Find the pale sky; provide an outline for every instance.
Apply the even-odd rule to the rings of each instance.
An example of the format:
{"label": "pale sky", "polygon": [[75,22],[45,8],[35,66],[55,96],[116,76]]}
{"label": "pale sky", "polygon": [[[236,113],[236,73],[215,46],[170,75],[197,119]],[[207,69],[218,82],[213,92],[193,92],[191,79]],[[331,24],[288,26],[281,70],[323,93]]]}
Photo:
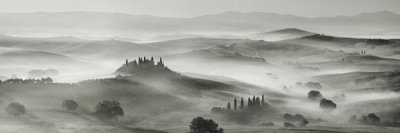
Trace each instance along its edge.
{"label": "pale sky", "polygon": [[169,17],[193,17],[202,15],[219,13],[228,11],[249,12],[270,12],[284,14],[291,14],[299,16],[312,17],[348,15],[355,15],[364,12],[373,12],[385,10],[391,11],[400,15],[400,0],[0,0],[0,12],[54,12],[77,11],[113,12],[119,12],[133,14],[144,14]]}

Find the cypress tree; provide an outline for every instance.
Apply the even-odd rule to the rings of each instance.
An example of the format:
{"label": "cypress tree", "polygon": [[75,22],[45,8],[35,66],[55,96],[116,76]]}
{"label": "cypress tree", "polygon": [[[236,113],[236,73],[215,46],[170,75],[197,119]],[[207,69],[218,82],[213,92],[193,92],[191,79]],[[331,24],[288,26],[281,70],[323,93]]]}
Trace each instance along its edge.
{"label": "cypress tree", "polygon": [[228,102],[227,107],[228,110],[231,110],[230,102]]}
{"label": "cypress tree", "polygon": [[264,94],[262,94],[262,105],[266,104],[265,103]]}
{"label": "cypress tree", "polygon": [[241,98],[240,107],[239,107],[242,111],[244,108],[244,102],[243,98]]}
{"label": "cypress tree", "polygon": [[235,97],[234,102],[234,109],[236,112],[237,108],[237,99]]}
{"label": "cypress tree", "polygon": [[253,94],[252,102],[255,103],[256,101],[256,99],[254,95]]}
{"label": "cypress tree", "polygon": [[248,107],[249,109],[252,105],[252,102],[249,96],[248,101]]}
{"label": "cypress tree", "polygon": [[258,97],[256,97],[256,105],[259,106],[260,106],[260,98]]}

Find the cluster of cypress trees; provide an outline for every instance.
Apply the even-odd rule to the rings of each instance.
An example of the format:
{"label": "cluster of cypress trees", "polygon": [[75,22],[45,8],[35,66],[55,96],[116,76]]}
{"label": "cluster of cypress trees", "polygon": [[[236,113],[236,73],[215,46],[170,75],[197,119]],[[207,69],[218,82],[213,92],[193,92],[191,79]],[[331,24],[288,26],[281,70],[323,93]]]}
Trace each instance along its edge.
{"label": "cluster of cypress trees", "polygon": [[363,50],[362,49],[360,54],[362,55],[366,55],[366,52]]}
{"label": "cluster of cypress trees", "polygon": [[[262,95],[261,98],[257,96],[253,96],[252,98],[250,97],[248,97],[248,100],[247,109],[252,109],[266,105],[269,105],[265,102],[264,95]],[[228,110],[232,110],[236,111],[239,110],[243,110],[247,108],[245,107],[243,98],[241,98],[239,105],[238,107],[238,102],[236,98],[235,98],[233,102],[233,110],[231,107],[231,103],[229,102],[228,101],[226,109]]]}
{"label": "cluster of cypress trees", "polygon": [[133,62],[129,62],[127,58],[126,60],[125,65],[126,66],[128,67],[129,66],[159,66],[164,67],[164,64],[161,57],[158,63],[157,61],[156,65],[153,57],[152,57],[149,59],[144,56],[143,58],[139,57],[137,62],[137,60],[135,60],[131,61]]}

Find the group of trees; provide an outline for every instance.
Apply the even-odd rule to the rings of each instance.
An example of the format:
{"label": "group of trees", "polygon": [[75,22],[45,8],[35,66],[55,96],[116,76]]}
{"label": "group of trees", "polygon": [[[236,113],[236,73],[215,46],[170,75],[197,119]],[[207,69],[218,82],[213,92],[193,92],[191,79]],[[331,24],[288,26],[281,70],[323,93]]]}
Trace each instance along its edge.
{"label": "group of trees", "polygon": [[292,115],[288,113],[286,113],[283,115],[283,119],[286,121],[291,121],[289,122],[285,122],[284,126],[285,124],[285,127],[289,126],[288,127],[294,126],[294,124],[289,123],[292,122],[298,122],[298,126],[302,127],[306,126],[309,122],[308,121],[303,115],[299,114]]}
{"label": "group of trees", "polygon": [[129,67],[130,66],[135,66],[133,67],[140,66],[159,66],[164,67],[164,64],[162,58],[161,58],[158,60],[160,61],[155,64],[154,58],[152,57],[149,59],[145,57],[141,58],[140,56],[138,59],[138,61],[134,60],[130,62],[129,63],[128,59],[126,59],[125,66]]}
{"label": "group of trees", "polygon": [[3,81],[0,80],[0,83],[5,84],[38,84],[53,83],[53,80],[49,77],[45,78],[37,79],[24,79],[16,78],[10,79]]}
{"label": "group of trees", "polygon": [[367,115],[363,115],[359,118],[358,119],[356,115],[351,116],[349,120],[350,123],[364,124],[369,125],[380,125],[380,118],[376,115],[373,113],[371,113]]}
{"label": "group of trees", "polygon": [[323,87],[320,83],[316,82],[310,82],[304,83],[300,82],[296,82],[296,86],[301,87],[307,87],[307,88],[319,90],[323,88]]}
{"label": "group of trees", "polygon": [[96,105],[94,114],[98,119],[106,121],[110,121],[110,120],[114,121],[114,122],[118,120],[118,118],[123,116],[124,114],[124,112],[122,108],[121,107],[119,102],[114,100],[104,100]]}
{"label": "group of trees", "polygon": [[360,55],[366,55],[366,52],[363,50],[361,50]]}
{"label": "group of trees", "polygon": [[211,119],[205,119],[202,117],[196,117],[191,121],[190,128],[190,133],[224,133],[224,129],[220,127],[219,126],[218,124]]}
{"label": "group of trees", "polygon": [[49,77],[55,76],[59,75],[59,72],[55,69],[48,69],[44,70],[36,69],[34,70],[32,70],[28,72],[28,77],[32,78],[36,78]]}
{"label": "group of trees", "polygon": [[311,90],[308,94],[308,98],[315,101],[320,101],[320,103],[319,107],[323,109],[329,110],[336,109],[337,105],[331,100],[329,100],[325,98],[323,98],[323,96],[320,92],[315,90]]}
{"label": "group of trees", "polygon": [[389,121],[382,121],[380,117],[379,117],[374,113],[370,113],[366,115],[361,115],[358,119],[356,115],[352,115],[349,120],[348,122],[351,123],[356,124],[371,125],[375,125],[391,127],[400,127],[400,122],[396,121],[397,120]]}
{"label": "group of trees", "polygon": [[[104,100],[96,105],[94,114],[93,115],[101,120],[107,121],[111,120],[115,122],[120,117],[124,115],[123,109],[121,107],[119,102],[114,100],[108,101],[110,100]],[[25,106],[17,102],[12,102],[5,109],[7,113],[13,116],[18,117],[23,115],[26,113]],[[62,105],[62,108],[70,112],[77,110],[78,104],[76,101],[72,100],[64,100],[61,105]]]}
{"label": "group of trees", "polygon": [[[111,120],[111,121],[115,121],[114,122],[118,120],[118,117],[120,117],[124,115],[124,112],[118,101],[112,100],[104,100],[96,105],[95,110],[96,111],[92,114],[99,119],[107,122]],[[72,100],[64,100],[62,104],[62,108],[66,109],[68,111],[73,111],[78,107],[78,103],[76,101]]]}
{"label": "group of trees", "polygon": [[140,56],[138,60],[134,60],[130,62],[127,60],[126,60],[124,65],[119,68],[118,68],[116,72],[123,75],[128,74],[136,74],[154,72],[170,72],[168,68],[165,66],[163,61],[161,57],[157,63],[156,64],[154,58],[152,57],[149,59],[145,57],[141,58]]}
{"label": "group of trees", "polygon": [[240,102],[238,106],[238,101],[235,97],[233,103],[233,108],[230,102],[228,102],[226,108],[220,107],[213,107],[211,110],[211,112],[218,113],[220,113],[232,111],[236,111],[251,110],[258,109],[261,107],[268,105],[265,101],[264,95],[262,95],[261,98],[257,96],[249,97],[248,98],[247,102],[247,106],[245,106],[244,99],[242,98],[241,97]]}

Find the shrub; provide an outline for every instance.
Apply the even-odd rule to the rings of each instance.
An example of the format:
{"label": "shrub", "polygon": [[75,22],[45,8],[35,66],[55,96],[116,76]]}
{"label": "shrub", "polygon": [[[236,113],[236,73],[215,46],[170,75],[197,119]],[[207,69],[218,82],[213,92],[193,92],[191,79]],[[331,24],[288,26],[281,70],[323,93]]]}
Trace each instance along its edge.
{"label": "shrub", "polygon": [[218,124],[216,123],[211,119],[205,119],[201,117],[197,117],[193,119],[190,126],[190,133],[222,133],[224,132],[223,128],[218,128]]}
{"label": "shrub", "polygon": [[284,127],[295,127],[295,125],[289,122],[284,122]]}
{"label": "shrub", "polygon": [[288,113],[285,113],[283,116],[284,120],[289,121],[301,121],[306,120],[306,118],[300,114],[292,115]]}
{"label": "shrub", "polygon": [[284,119],[287,120],[292,120],[293,117],[294,116],[288,113],[285,113],[283,116]]}
{"label": "shrub", "polygon": [[112,120],[116,121],[118,118],[119,117],[124,115],[123,109],[121,107],[119,102],[114,100],[112,101],[104,100],[96,105],[96,112],[95,110],[94,115],[98,118],[102,120]]}
{"label": "shrub", "polygon": [[266,122],[268,123],[261,123],[260,126],[274,126],[274,123],[270,122]]}
{"label": "shrub", "polygon": [[77,102],[73,100],[64,100],[62,104],[62,107],[68,111],[74,111],[78,106]]}
{"label": "shrub", "polygon": [[319,90],[323,88],[321,84],[316,82],[308,82],[307,81],[306,86],[312,89],[316,89]]}
{"label": "shrub", "polygon": [[304,119],[305,120],[301,120],[298,125],[301,127],[306,127],[304,126],[308,125],[309,122],[308,121]]}
{"label": "shrub", "polygon": [[357,123],[358,121],[357,116],[356,115],[352,115],[349,120],[348,122],[351,123]]}
{"label": "shrub", "polygon": [[6,111],[7,113],[16,117],[20,116],[26,113],[25,110],[25,109],[24,105],[23,105],[19,103],[13,102],[14,103],[10,103],[6,108]]}

